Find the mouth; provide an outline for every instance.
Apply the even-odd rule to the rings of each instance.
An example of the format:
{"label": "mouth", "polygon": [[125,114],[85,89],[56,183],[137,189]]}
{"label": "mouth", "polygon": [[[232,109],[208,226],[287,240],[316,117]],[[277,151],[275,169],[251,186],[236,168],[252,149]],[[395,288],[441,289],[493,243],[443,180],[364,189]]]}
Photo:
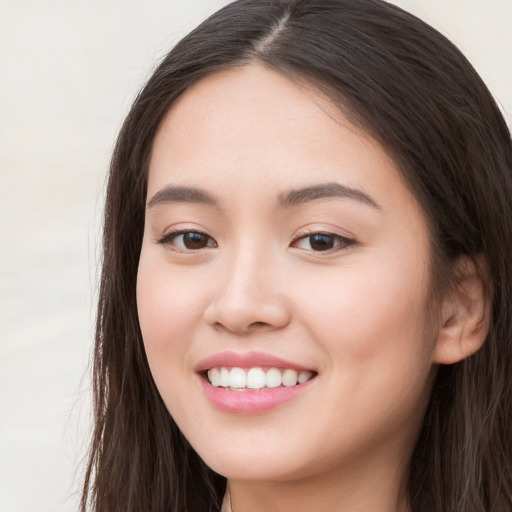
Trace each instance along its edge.
{"label": "mouth", "polygon": [[249,368],[237,367],[216,366],[209,369],[202,374],[212,386],[227,389],[233,391],[253,391],[274,389],[283,387],[289,388],[304,384],[312,379],[316,376],[316,372],[309,370],[298,370],[291,368],[263,367],[253,367]]}
{"label": "mouth", "polygon": [[295,362],[285,360],[270,354],[255,352],[241,352],[227,351],[210,356],[200,362],[195,368],[203,392],[214,408],[227,413],[249,415],[262,413],[276,408],[289,402],[298,400],[314,387],[318,374],[316,370]]}

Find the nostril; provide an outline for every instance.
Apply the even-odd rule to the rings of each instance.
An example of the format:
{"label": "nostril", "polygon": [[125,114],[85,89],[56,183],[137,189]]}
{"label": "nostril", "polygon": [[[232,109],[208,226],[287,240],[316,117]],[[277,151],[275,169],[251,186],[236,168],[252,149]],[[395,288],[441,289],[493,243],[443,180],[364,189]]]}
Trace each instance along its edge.
{"label": "nostril", "polygon": [[259,322],[254,322],[250,324],[249,328],[253,328],[258,329],[269,327],[269,324],[265,323],[266,322],[257,321]]}
{"label": "nostril", "polygon": [[228,331],[233,333],[237,333],[241,334],[244,333],[249,334],[255,331],[262,331],[267,329],[271,329],[273,327],[268,323],[259,321],[257,322],[253,322],[248,325],[237,325],[233,322],[234,323],[229,324],[221,322],[215,322],[214,326],[216,329]]}
{"label": "nostril", "polygon": [[275,297],[271,298],[256,295],[236,293],[232,289],[230,293],[224,293],[214,298],[204,311],[204,317],[207,323],[215,329],[237,333],[261,332],[267,330],[281,328],[289,323],[291,316],[288,306],[285,301]]}

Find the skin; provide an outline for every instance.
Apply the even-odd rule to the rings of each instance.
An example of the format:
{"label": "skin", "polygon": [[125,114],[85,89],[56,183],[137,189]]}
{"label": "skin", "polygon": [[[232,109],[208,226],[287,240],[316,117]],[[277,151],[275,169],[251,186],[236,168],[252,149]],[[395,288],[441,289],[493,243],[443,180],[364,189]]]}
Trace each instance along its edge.
{"label": "skin", "polygon": [[[430,235],[420,206],[402,180],[394,162],[376,142],[350,124],[319,92],[255,63],[209,76],[188,90],[171,108],[156,135],[150,164],[146,221],[137,284],[137,297],[141,329],[152,374],[169,411],[194,448],[211,468],[228,478],[234,511],[384,511],[409,510],[404,495],[408,464],[427,404],[439,353],[440,328],[435,328],[427,314],[430,279]],[[260,414],[235,414],[215,409],[205,396],[194,368],[203,358],[227,350],[242,353],[258,350],[315,370],[318,374],[306,391],[288,403]],[[375,205],[353,197],[323,197],[290,206],[277,203],[290,190],[334,182],[368,195]],[[153,200],[156,194],[169,186],[201,189],[215,200],[215,205],[196,200]],[[185,246],[183,237],[166,237],[172,230],[207,233],[198,246]],[[331,233],[332,250],[318,250],[310,233]]]}

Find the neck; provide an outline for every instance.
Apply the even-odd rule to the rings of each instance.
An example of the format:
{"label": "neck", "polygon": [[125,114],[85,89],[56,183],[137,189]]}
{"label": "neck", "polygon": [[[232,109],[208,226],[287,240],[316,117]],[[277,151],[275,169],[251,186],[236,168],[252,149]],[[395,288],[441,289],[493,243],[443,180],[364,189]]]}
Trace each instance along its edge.
{"label": "neck", "polygon": [[222,512],[259,512],[263,510],[271,510],[275,512],[312,512],[377,512],[411,512],[406,495],[405,472],[391,464],[382,466],[379,472],[375,467],[367,468],[361,467],[358,471],[351,467],[350,475],[340,471],[334,472],[327,477],[308,477],[291,481],[259,481],[229,480],[225,506]]}

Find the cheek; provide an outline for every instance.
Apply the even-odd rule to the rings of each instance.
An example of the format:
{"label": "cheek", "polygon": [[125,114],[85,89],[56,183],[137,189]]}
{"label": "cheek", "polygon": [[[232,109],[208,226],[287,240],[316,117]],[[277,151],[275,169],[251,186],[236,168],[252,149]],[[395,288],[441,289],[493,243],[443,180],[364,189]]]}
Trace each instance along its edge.
{"label": "cheek", "polygon": [[197,284],[190,280],[187,272],[170,272],[168,264],[154,260],[143,252],[139,266],[137,281],[137,303],[140,326],[148,359],[153,372],[158,372],[158,364],[184,364],[185,360],[183,356],[194,329],[201,317],[200,306],[200,299],[197,292]]}
{"label": "cheek", "polygon": [[168,263],[151,257],[149,250],[149,254],[142,252],[137,279],[137,303],[139,319],[146,355],[153,379],[167,408],[177,423],[188,431],[195,421],[197,415],[195,407],[190,407],[191,403],[197,402],[197,389],[190,386],[190,382],[187,378],[191,373],[191,364],[190,350],[202,317],[200,309],[200,298],[197,292],[199,283],[191,281],[187,271],[171,272]]}
{"label": "cheek", "polygon": [[426,312],[428,283],[427,273],[422,271],[423,265],[409,263],[405,265],[398,261],[393,264],[381,257],[381,264],[365,265],[348,265],[343,268],[336,268],[319,279],[304,278],[295,294],[302,297],[303,316],[309,327],[331,358],[333,364],[350,361],[354,363],[354,368],[371,368],[372,364],[393,367],[403,364],[408,360],[410,364],[425,364],[430,345],[427,335],[429,331]]}
{"label": "cheek", "polygon": [[360,271],[353,267],[330,277],[323,285],[318,281],[303,282],[303,306],[307,312],[303,317],[309,332],[325,355],[322,373],[328,376],[332,402],[335,419],[329,419],[331,423],[347,421],[347,414],[355,431],[366,432],[371,439],[373,425],[380,425],[383,432],[390,435],[410,424],[412,418],[419,418],[428,397],[432,367],[429,358],[431,346],[426,311],[426,285],[411,268],[409,277],[404,267],[394,269],[388,265],[380,267],[366,267]]}

